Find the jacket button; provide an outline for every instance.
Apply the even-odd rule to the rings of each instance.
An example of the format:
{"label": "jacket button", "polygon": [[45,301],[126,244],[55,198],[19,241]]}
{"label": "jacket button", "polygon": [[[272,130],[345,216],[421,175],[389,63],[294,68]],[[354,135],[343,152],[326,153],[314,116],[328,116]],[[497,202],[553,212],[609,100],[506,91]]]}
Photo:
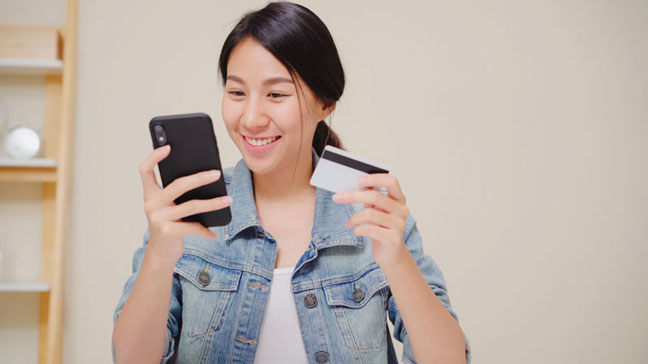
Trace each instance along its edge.
{"label": "jacket button", "polygon": [[364,294],[363,290],[359,288],[356,288],[353,293],[353,301],[357,303],[361,302],[364,298],[365,295]]}
{"label": "jacket button", "polygon": [[310,293],[304,297],[304,302],[306,307],[309,308],[313,308],[317,306],[317,298],[314,294]]}
{"label": "jacket button", "polygon": [[198,279],[201,285],[205,286],[209,284],[211,280],[209,273],[205,271],[203,271],[199,273]]}
{"label": "jacket button", "polygon": [[321,352],[316,353],[315,358],[316,362],[319,363],[324,363],[328,361],[329,359],[329,355],[328,353],[324,351],[319,351]]}

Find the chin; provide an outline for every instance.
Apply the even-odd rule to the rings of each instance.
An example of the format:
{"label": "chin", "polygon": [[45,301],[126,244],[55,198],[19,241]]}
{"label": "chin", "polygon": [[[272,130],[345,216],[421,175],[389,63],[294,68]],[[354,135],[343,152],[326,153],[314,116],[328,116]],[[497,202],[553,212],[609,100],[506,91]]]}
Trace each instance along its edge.
{"label": "chin", "polygon": [[253,173],[257,175],[261,175],[266,174],[270,172],[274,169],[270,164],[263,161],[250,160],[244,157],[245,162],[249,170]]}
{"label": "chin", "polygon": [[276,169],[275,163],[271,159],[273,158],[265,158],[263,159],[255,158],[247,154],[245,150],[240,150],[241,154],[249,170],[255,174],[260,175],[268,173]]}

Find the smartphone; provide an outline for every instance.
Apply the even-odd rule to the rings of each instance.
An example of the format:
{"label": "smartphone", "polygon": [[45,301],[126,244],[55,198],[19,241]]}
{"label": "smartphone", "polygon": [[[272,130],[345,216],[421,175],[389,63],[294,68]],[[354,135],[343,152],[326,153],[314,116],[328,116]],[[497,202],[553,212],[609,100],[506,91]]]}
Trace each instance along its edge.
{"label": "smartphone", "polygon": [[[164,188],[172,183],[175,179],[204,171],[215,169],[222,171],[216,137],[214,132],[211,118],[205,113],[193,113],[189,114],[170,115],[154,117],[149,123],[149,127],[154,149],[169,144],[171,148],[170,154],[163,160],[157,163]],[[209,199],[227,195],[224,179],[221,174],[219,180],[188,191],[173,201],[178,204],[194,199]],[[189,216],[183,217],[181,221],[192,222],[198,222],[206,227],[223,226],[229,224],[231,220],[231,212],[229,206],[223,209],[200,213]]]}

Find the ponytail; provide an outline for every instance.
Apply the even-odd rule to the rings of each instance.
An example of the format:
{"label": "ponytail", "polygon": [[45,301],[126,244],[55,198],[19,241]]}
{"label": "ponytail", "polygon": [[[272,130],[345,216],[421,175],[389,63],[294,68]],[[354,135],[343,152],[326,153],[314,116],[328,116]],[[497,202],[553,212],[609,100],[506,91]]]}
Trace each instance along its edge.
{"label": "ponytail", "polygon": [[336,133],[322,120],[317,125],[314,136],[312,145],[318,155],[321,156],[325,146],[328,145],[342,149],[344,148],[340,139]]}

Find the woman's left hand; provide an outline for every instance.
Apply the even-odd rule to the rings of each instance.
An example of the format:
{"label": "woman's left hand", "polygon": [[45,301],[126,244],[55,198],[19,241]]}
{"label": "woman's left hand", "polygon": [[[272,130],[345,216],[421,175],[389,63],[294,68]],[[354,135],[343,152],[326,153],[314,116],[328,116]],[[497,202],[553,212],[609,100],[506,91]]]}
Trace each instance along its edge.
{"label": "woman's left hand", "polygon": [[[406,199],[395,176],[383,173],[365,175],[358,180],[358,185],[369,188],[378,188],[359,191],[350,191],[333,195],[333,201],[337,203],[364,203],[365,209],[352,215],[345,225],[350,228],[354,226],[354,234],[358,236],[368,236],[372,242],[372,249],[375,262],[382,268],[390,265],[397,264],[404,255],[409,253],[403,240],[403,236],[406,225],[406,220],[409,215],[409,210],[406,204]],[[386,187],[387,195],[378,192],[381,187]]]}

